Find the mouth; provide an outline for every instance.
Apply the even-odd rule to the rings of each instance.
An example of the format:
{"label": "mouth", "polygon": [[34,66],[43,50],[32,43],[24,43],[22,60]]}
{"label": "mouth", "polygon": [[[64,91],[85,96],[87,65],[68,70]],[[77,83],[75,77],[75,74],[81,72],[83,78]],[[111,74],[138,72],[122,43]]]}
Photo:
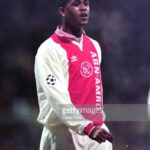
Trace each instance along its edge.
{"label": "mouth", "polygon": [[86,13],[81,13],[80,16],[80,18],[85,19],[89,18],[88,17],[88,14]]}

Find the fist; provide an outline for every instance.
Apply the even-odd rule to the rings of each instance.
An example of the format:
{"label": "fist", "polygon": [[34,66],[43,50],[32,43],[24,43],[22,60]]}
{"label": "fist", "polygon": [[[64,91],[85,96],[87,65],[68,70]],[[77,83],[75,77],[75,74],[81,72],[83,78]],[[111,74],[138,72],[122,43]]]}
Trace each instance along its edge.
{"label": "fist", "polygon": [[105,142],[107,140],[112,143],[113,139],[113,137],[111,133],[102,128],[98,126],[94,128],[91,132],[89,136],[90,138],[100,143]]}

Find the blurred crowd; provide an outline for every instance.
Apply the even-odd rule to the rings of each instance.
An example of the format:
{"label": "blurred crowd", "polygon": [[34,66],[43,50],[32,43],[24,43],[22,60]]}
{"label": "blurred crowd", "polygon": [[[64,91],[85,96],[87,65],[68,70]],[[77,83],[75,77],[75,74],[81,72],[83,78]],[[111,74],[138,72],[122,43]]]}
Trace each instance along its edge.
{"label": "blurred crowd", "polygon": [[[41,43],[53,33],[59,21],[57,14],[57,9],[54,1],[48,0],[39,1],[35,0],[30,1],[28,0],[13,1],[9,0],[1,0],[0,11],[0,52],[1,50],[0,59],[1,68],[0,75],[0,150],[37,150],[39,145],[40,136],[42,127],[38,124],[36,120],[38,113],[38,105],[34,75],[34,60],[37,49]],[[111,104],[146,104],[147,102],[148,91],[150,86],[150,60],[149,62],[150,48],[149,40],[150,30],[149,26],[150,24],[150,12],[149,8],[150,2],[147,0],[143,1],[139,0],[113,1],[110,0],[102,1],[91,0],[91,17],[89,25],[85,29],[86,33],[98,41],[101,45],[103,58],[101,67],[103,80],[104,92],[104,103]],[[108,122],[109,125],[116,138],[116,142],[114,145],[115,150],[122,150],[126,149],[135,150],[149,150],[150,145],[149,143],[150,135],[149,122]]]}

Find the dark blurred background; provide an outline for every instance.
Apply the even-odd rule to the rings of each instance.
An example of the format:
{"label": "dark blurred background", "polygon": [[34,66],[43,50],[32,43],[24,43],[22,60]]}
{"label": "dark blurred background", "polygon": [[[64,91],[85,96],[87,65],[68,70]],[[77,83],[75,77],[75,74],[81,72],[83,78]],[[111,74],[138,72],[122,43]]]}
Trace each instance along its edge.
{"label": "dark blurred background", "polygon": [[[0,150],[38,150],[42,126],[37,123],[36,120],[38,113],[38,103],[37,99],[34,75],[34,60],[37,49],[41,43],[53,33],[59,21],[57,14],[57,8],[54,1],[50,0],[31,0],[1,0],[0,9],[0,62],[1,66],[0,77]],[[123,1],[117,0],[114,1],[110,0],[99,1],[101,0],[91,0],[91,16],[89,25],[86,28],[86,33],[98,41],[101,45],[103,58],[102,61],[102,71],[104,91],[104,103],[109,104],[146,104],[147,102],[148,91],[150,86],[150,56],[150,40],[149,36],[150,34],[150,8],[149,10],[150,0],[127,0]],[[107,122],[108,125],[115,137],[114,150],[122,150],[126,149],[135,150],[149,150],[150,144],[150,122],[118,122]]]}

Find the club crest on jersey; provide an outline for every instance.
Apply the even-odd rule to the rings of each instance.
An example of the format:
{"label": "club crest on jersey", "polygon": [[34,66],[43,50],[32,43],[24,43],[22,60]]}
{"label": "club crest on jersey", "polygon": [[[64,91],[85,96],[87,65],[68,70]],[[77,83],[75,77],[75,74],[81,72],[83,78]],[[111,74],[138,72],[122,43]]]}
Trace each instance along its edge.
{"label": "club crest on jersey", "polygon": [[93,68],[91,64],[89,62],[85,61],[81,63],[80,72],[82,76],[86,78],[90,77],[93,73]]}
{"label": "club crest on jersey", "polygon": [[50,85],[55,85],[56,83],[56,79],[54,75],[49,74],[46,79],[47,84]]}

